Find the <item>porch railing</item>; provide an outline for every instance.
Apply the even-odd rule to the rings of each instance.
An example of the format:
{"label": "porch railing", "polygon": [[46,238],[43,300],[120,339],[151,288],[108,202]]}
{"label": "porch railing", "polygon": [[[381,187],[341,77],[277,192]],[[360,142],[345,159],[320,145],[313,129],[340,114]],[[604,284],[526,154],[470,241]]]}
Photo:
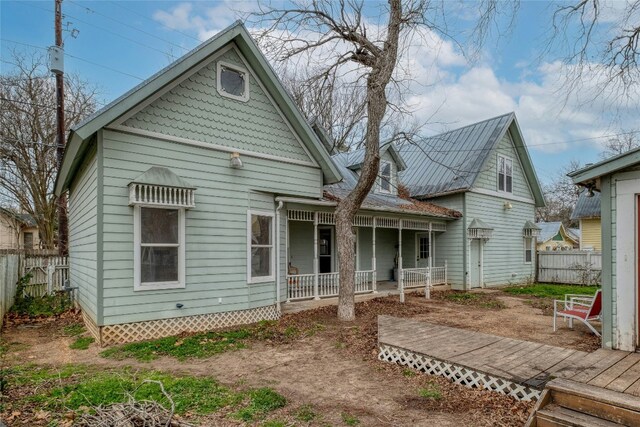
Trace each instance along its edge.
{"label": "porch railing", "polygon": [[434,285],[446,284],[447,280],[447,266],[445,262],[445,265],[440,267],[412,268],[406,268],[402,269],[402,287],[405,289],[421,287],[425,287],[425,293],[427,298],[430,298],[430,288]]}
{"label": "porch railing", "polygon": [[[288,300],[297,300],[315,298],[325,298],[338,296],[339,292],[339,272],[333,272],[331,273],[322,273],[318,274],[318,279],[317,294],[315,291],[315,274],[307,274],[287,275],[287,294]],[[373,270],[368,271],[356,271],[355,280],[355,293],[362,293],[373,292],[374,288],[373,283]]]}

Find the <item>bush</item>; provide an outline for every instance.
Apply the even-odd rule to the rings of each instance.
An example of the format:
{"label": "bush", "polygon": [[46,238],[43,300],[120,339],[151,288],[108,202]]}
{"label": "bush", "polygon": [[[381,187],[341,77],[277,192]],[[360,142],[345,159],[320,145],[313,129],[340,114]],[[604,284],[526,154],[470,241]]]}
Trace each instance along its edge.
{"label": "bush", "polygon": [[26,288],[29,284],[31,279],[31,274],[27,274],[18,280],[16,288],[16,295],[14,304],[10,311],[17,314],[32,317],[44,316],[47,317],[59,315],[71,308],[71,303],[66,293],[62,292],[56,292],[51,295],[46,295],[38,297],[32,296],[25,292]]}

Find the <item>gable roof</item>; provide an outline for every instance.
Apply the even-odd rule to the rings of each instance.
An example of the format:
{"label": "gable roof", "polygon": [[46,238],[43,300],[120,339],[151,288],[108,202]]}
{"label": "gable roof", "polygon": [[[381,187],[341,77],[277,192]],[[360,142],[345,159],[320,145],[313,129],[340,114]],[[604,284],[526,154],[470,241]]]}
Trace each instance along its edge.
{"label": "gable roof", "polygon": [[563,222],[558,221],[556,222],[540,222],[536,224],[540,229],[540,234],[538,238],[538,244],[543,243],[548,241],[562,231],[562,234],[569,239],[575,241],[573,242],[578,243],[575,234],[569,233],[562,223]]}
{"label": "gable roof", "polygon": [[407,170],[401,174],[401,180],[409,190],[412,197],[429,198],[471,190],[489,157],[509,130],[516,150],[523,167],[523,171],[531,189],[537,207],[545,205],[543,194],[516,118],[512,112],[430,137],[414,144],[403,144],[399,146],[399,151],[407,164]]}
{"label": "gable roof", "polygon": [[69,134],[62,165],[56,178],[55,191],[58,195],[68,187],[74,174],[79,167],[83,157],[88,149],[90,138],[98,131],[162,90],[171,83],[179,79],[192,68],[206,61],[217,51],[229,43],[234,43],[252,68],[261,79],[265,87],[313,157],[321,167],[327,183],[338,182],[341,177],[330,156],[285,89],[277,76],[241,21],[236,22],[200,45],[90,116],[82,122],[72,128]]}
{"label": "gable roof", "polygon": [[[360,169],[364,161],[365,153],[365,147],[345,153],[339,153],[331,158],[338,158],[335,156],[340,156],[341,159],[345,158],[344,162],[349,169],[354,170]],[[396,164],[399,172],[406,169],[407,165],[394,142],[380,146],[379,156],[381,157],[388,152]]]}
{"label": "gable roof", "polygon": [[567,174],[576,184],[585,184],[598,178],[604,175],[606,175],[640,164],[640,147],[621,154],[620,154],[596,163],[577,170]]}
{"label": "gable roof", "polygon": [[[387,194],[381,194],[371,191],[362,203],[361,209],[381,210],[380,209],[402,213],[408,213],[435,217],[447,219],[452,219],[462,217],[461,213],[452,209],[442,207],[432,203],[403,198],[397,195]],[[344,179],[337,183],[324,186],[324,198],[333,201],[342,199],[348,195],[356,186],[358,179],[356,172],[349,168],[350,160],[350,153],[340,153],[333,156],[331,156]]]}
{"label": "gable roof", "polygon": [[590,218],[601,218],[601,201],[599,192],[594,192],[592,197],[587,197],[588,191],[585,189],[580,193],[574,209],[571,216],[571,220]]}
{"label": "gable roof", "polygon": [[35,220],[32,215],[24,213],[18,213],[10,209],[0,207],[0,214],[4,214],[17,221],[23,225],[27,227],[37,227],[37,224]]}

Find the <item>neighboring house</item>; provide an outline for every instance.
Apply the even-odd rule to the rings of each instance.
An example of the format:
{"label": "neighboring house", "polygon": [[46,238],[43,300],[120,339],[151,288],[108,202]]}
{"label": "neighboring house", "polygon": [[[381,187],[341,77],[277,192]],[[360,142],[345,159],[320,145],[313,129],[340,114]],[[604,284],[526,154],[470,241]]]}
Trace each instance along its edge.
{"label": "neighboring house", "polygon": [[40,245],[38,226],[32,216],[28,214],[17,213],[9,209],[0,208],[0,249],[11,250],[29,250],[38,249]]}
{"label": "neighboring house", "polygon": [[638,261],[640,254],[639,244],[640,240],[640,148],[627,152],[568,174],[577,183],[596,195],[599,190],[601,196],[602,246],[603,337],[602,342],[603,347],[628,351],[632,351],[640,347],[640,286]]}
{"label": "neighboring house", "polygon": [[578,220],[580,232],[580,250],[588,250],[601,251],[602,247],[600,201],[600,192],[589,192],[584,189],[580,194],[573,212],[571,216],[571,220]]}
{"label": "neighboring house", "polygon": [[574,230],[567,228],[559,221],[555,222],[538,222],[536,225],[541,229],[540,234],[537,240],[537,251],[563,251],[577,249],[580,245],[580,236]]}
{"label": "neighboring house", "polygon": [[[69,189],[70,258],[70,284],[76,288],[87,326],[103,345],[278,318],[282,301],[337,295],[339,280],[334,211],[337,202],[354,187],[363,159],[363,151],[329,156],[326,133],[306,122],[243,25],[236,23],[94,114],[70,132],[64,160],[56,182],[56,195]],[[382,147],[380,177],[354,219],[357,292],[375,292],[379,282],[397,280],[400,289],[450,282],[458,289],[528,280],[534,273],[534,207],[544,202],[513,114],[444,134],[452,142],[448,149],[465,153],[451,164],[458,174],[475,169],[461,186],[452,185],[443,197],[425,190],[418,177],[433,172],[426,159],[410,152],[409,147]]]}
{"label": "neighboring house", "polygon": [[466,289],[510,283],[523,283],[535,277],[535,241],[538,231],[533,223],[536,207],[544,206],[544,198],[515,115],[510,113],[434,136],[415,144],[405,144],[398,148],[408,167],[400,173],[400,179],[412,197],[460,211],[463,218],[447,226],[447,232],[435,236],[436,251],[434,257],[436,266],[448,261],[448,277],[453,289]]}

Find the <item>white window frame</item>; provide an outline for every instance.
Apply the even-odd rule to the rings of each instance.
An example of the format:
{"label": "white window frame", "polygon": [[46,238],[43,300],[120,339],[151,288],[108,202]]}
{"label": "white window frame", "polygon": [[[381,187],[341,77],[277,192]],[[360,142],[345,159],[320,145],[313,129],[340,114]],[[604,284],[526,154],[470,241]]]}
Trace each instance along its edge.
{"label": "white window frame", "polygon": [[[513,194],[514,180],[514,163],[513,159],[509,157],[504,155],[498,154],[497,157],[496,170],[497,176],[496,174],[497,182],[496,180],[497,187],[497,191],[500,193]],[[501,157],[505,162],[505,169],[503,185],[504,189],[500,191],[500,161]],[[507,181],[506,166],[507,162],[511,162],[511,191],[507,191]]]}
{"label": "white window frame", "polygon": [[[156,290],[163,289],[178,289],[186,287],[186,273],[185,262],[186,258],[185,245],[186,241],[185,218],[185,209],[181,207],[154,205],[137,204],[133,207],[134,211],[134,291]],[[141,208],[171,209],[179,211],[178,220],[178,281],[166,282],[141,282],[141,250],[142,246],[141,239]],[[148,246],[163,246],[160,244],[151,244]]]}
{"label": "white window frame", "polygon": [[[393,194],[393,166],[392,162],[388,161],[380,161],[378,176],[378,193]],[[384,179],[382,175],[382,170],[385,165],[389,165],[389,171],[390,169],[388,184],[389,182],[389,190],[382,189],[382,183]]]}
{"label": "white window frame", "polygon": [[[524,237],[524,251],[523,256],[524,264],[532,264],[534,257],[533,242],[533,238],[529,237]],[[531,251],[531,260],[527,262],[527,251]]]}
{"label": "white window frame", "polygon": [[[217,82],[217,90],[220,95],[228,98],[244,102],[248,101],[250,97],[250,81],[249,74],[248,70],[234,64],[223,61],[218,61],[217,64],[216,80]],[[221,83],[221,74],[222,68],[227,68],[237,72],[243,74],[245,84],[245,88],[244,93],[242,96],[233,95],[223,90]]]}
{"label": "white window frame", "polygon": [[[247,283],[251,284],[273,282],[275,281],[275,236],[278,231],[275,228],[275,216],[274,212],[270,211],[251,209],[247,211]],[[252,261],[251,263],[252,253],[252,215],[271,217],[271,241],[270,245],[260,245],[256,247],[271,247],[270,256],[270,265],[271,275],[267,276],[252,277],[251,273]]]}

